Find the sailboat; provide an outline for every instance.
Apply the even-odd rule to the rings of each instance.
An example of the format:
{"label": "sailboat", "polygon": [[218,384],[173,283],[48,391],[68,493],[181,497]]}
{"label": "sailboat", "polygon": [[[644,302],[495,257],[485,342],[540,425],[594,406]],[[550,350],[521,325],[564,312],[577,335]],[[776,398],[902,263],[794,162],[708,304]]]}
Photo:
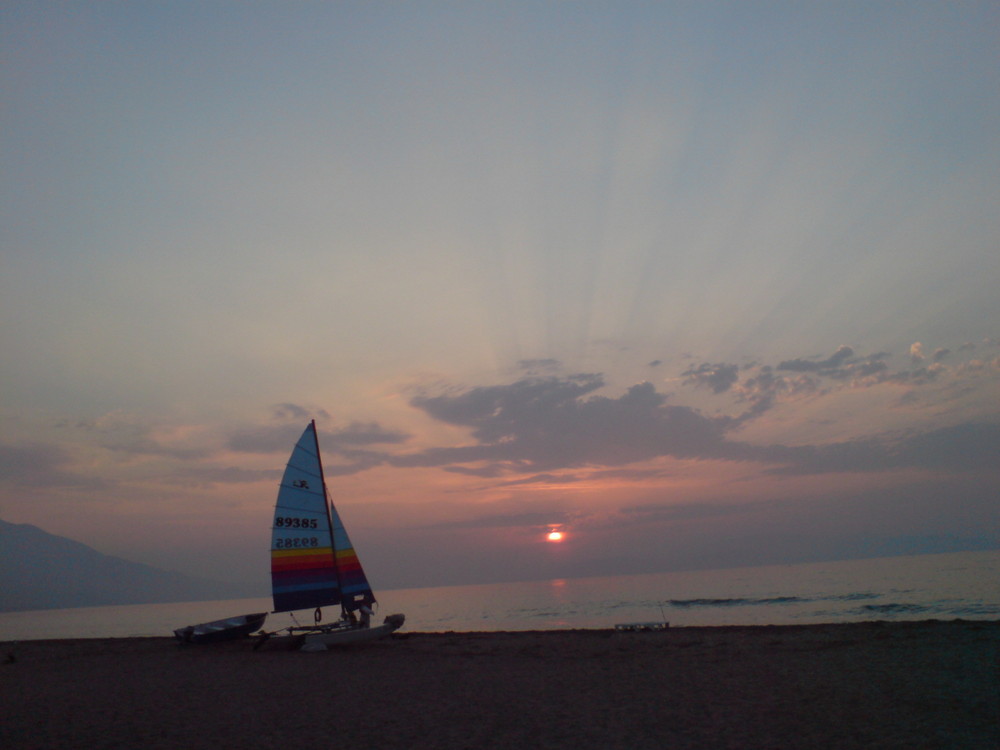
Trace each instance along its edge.
{"label": "sailboat", "polygon": [[[371,620],[376,599],[337,510],[330,500],[325,480],[314,419],[305,429],[292,452],[279,487],[272,528],[271,553],[271,571],[274,614],[313,609],[314,625],[294,625],[264,636],[258,646],[269,637],[284,632],[286,639],[306,650],[323,650],[328,646],[367,641],[387,636],[401,627],[406,619],[402,614],[388,615],[380,626],[372,626]],[[322,624],[322,607],[340,606],[340,618],[335,621]]]}

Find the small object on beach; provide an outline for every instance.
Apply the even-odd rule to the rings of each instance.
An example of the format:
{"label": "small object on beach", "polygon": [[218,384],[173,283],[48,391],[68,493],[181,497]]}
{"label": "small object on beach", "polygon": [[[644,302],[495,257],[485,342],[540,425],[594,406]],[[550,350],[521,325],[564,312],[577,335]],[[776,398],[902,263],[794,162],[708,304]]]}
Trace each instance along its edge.
{"label": "small object on beach", "polygon": [[267,616],[266,612],[238,616],[191,626],[174,630],[175,637],[182,643],[213,643],[246,637],[261,627]]}
{"label": "small object on beach", "polygon": [[633,623],[615,624],[615,631],[646,632],[655,631],[661,631],[669,628],[669,622],[664,621],[662,622]]}

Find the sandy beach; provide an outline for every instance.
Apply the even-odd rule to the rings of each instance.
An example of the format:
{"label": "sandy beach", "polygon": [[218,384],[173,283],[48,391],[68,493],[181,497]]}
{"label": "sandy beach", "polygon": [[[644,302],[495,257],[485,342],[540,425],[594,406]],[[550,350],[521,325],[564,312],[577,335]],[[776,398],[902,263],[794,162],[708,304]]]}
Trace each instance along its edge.
{"label": "sandy beach", "polygon": [[62,640],[3,643],[0,660],[0,748],[267,748],[351,746],[379,748],[987,748],[1000,747],[1000,622],[927,622],[813,626],[678,628],[652,633],[625,633],[602,630],[499,633],[405,633],[377,643],[317,653],[252,649],[253,640],[202,646],[183,646],[168,638]]}

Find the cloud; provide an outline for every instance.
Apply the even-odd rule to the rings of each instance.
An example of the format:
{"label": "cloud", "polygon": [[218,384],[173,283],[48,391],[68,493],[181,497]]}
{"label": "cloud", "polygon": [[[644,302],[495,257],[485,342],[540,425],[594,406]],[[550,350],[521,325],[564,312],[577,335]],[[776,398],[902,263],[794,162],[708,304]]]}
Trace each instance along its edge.
{"label": "cloud", "polygon": [[714,364],[704,363],[682,373],[686,383],[710,388],[714,393],[718,394],[729,390],[731,386],[737,382],[739,369],[738,365],[732,364]]}
{"label": "cloud", "polygon": [[114,484],[108,480],[90,477],[65,469],[73,462],[70,455],[64,448],[51,444],[33,444],[29,445],[0,445],[0,482],[22,488],[68,488],[82,490],[100,490],[109,488]]}
{"label": "cloud", "polygon": [[947,470],[951,471],[1000,472],[1000,424],[974,422],[955,425],[909,436],[900,441],[890,449],[891,454],[904,465]]}
{"label": "cloud", "polygon": [[519,425],[531,420],[532,416],[547,415],[566,409],[578,399],[604,386],[603,377],[597,374],[582,374],[567,377],[525,378],[508,385],[476,387],[457,395],[443,395],[434,397],[416,396],[409,402],[435,419],[455,425],[475,427],[474,436],[483,442],[495,442],[506,436]]}
{"label": "cloud", "polygon": [[989,361],[985,361],[978,359],[973,359],[961,364],[957,369],[958,373],[977,375],[991,371],[1000,372],[1000,356]]}
{"label": "cloud", "polygon": [[[618,397],[597,394],[608,386],[602,374],[531,375],[503,384],[444,390],[435,395],[420,393],[408,403],[436,421],[468,429],[469,439],[463,444],[440,445],[409,452],[402,449],[411,436],[369,420],[322,432],[321,440],[330,476],[352,474],[382,465],[400,468],[428,467],[486,480],[497,486],[594,481],[603,472],[655,472],[641,463],[661,458],[755,462],[769,473],[789,475],[884,471],[907,467],[961,470],[977,455],[976,467],[985,468],[977,445],[992,445],[994,434],[988,426],[935,432],[904,436],[867,436],[830,444],[805,445],[753,444],[732,439],[735,432],[782,401],[806,397],[827,397],[844,388],[868,388],[885,382],[919,387],[951,372],[979,375],[986,364],[961,363],[953,371],[938,361],[894,372],[888,368],[886,352],[858,356],[851,347],[842,346],[826,358],[783,359],[778,366],[703,362],[682,372],[683,384],[706,388],[716,395],[730,394],[749,407],[739,416],[707,415],[692,407],[673,404],[649,382],[634,385]],[[285,453],[301,433],[304,408],[282,403],[274,412],[297,422],[260,425],[233,432],[228,446],[236,451]],[[555,359],[522,360],[518,366],[527,370],[559,367]],[[897,407],[916,402],[915,398],[897,401]],[[946,358],[948,349],[939,349],[935,359]],[[924,446],[940,443],[937,454]],[[959,453],[950,449],[955,443],[965,446]]]}
{"label": "cloud", "polygon": [[[437,420],[471,428],[476,445],[429,449],[418,453],[387,458],[395,466],[447,466],[449,470],[489,477],[516,472],[541,472],[582,466],[621,466],[661,456],[735,458],[744,450],[741,445],[724,441],[723,434],[733,423],[729,417],[709,418],[688,407],[668,405],[651,383],[636,384],[618,398],[589,395],[605,385],[601,376],[589,374],[558,378],[527,378],[507,385],[479,387],[460,394],[414,398],[410,403]],[[478,467],[457,467],[455,464],[481,463]]]}
{"label": "cloud", "polygon": [[[376,421],[368,422],[352,422],[347,427],[336,430],[319,430],[319,437],[322,450],[326,453],[336,453],[358,456],[359,452],[353,449],[357,446],[383,444],[397,444],[405,442],[411,436],[402,432],[383,429]],[[300,420],[294,424],[268,425],[260,425],[236,430],[230,436],[228,442],[229,449],[239,452],[269,453],[276,452],[291,452],[292,447],[301,435],[304,426]]]}
{"label": "cloud", "polygon": [[627,507],[623,507],[620,512],[624,517],[643,523],[658,521],[682,521],[712,519],[727,516],[745,514],[761,507],[771,508],[774,504],[773,500],[751,503],[735,504],[701,503],[660,504],[653,503]]}
{"label": "cloud", "polygon": [[228,438],[228,449],[239,452],[261,453],[286,452],[290,454],[292,447],[301,435],[304,425],[299,424],[291,424],[256,426],[237,429]]}
{"label": "cloud", "polygon": [[889,382],[898,384],[921,385],[928,383],[936,379],[946,371],[946,367],[938,362],[925,367],[922,366],[911,370],[904,370],[892,374],[888,374],[881,380],[884,382]]}
{"label": "cloud", "polygon": [[498,528],[526,527],[539,528],[565,524],[571,520],[571,516],[563,511],[529,511],[479,516],[474,518],[452,521],[447,521],[426,525],[422,528],[453,529]]}
{"label": "cloud", "polygon": [[152,427],[136,415],[116,410],[94,419],[73,422],[61,421],[56,424],[60,429],[84,431],[90,436],[88,441],[102,449],[129,456],[148,456],[174,459],[182,461],[193,461],[207,458],[214,452],[213,448],[196,445],[189,430]]}
{"label": "cloud", "polygon": [[264,480],[279,481],[281,476],[281,470],[277,469],[259,470],[230,466],[226,467],[198,466],[192,466],[173,471],[169,474],[158,477],[159,481],[170,484],[205,486],[219,484],[239,484],[252,483]]}
{"label": "cloud", "polygon": [[[852,388],[869,388],[884,384],[919,386],[935,382],[949,372],[959,375],[983,369],[979,360],[962,361],[951,368],[942,362],[952,356],[953,349],[939,347],[929,356],[925,355],[923,344],[916,342],[909,347],[908,368],[892,370],[887,362],[891,355],[885,351],[867,355],[857,355],[851,347],[841,346],[830,356],[822,360],[807,357],[783,360],[775,367],[770,365],[748,366],[743,369],[749,375],[741,382],[734,380],[730,384],[723,377],[732,379],[732,365],[725,369],[721,366],[705,364],[684,371],[685,384],[710,385],[716,393],[732,390],[743,401],[753,403],[753,409],[742,418],[757,416],[770,408],[779,397],[792,397],[810,393],[823,394],[836,391],[835,382],[823,386],[823,380],[836,381]],[[957,351],[966,352],[977,348],[972,344],[962,344]],[[781,371],[801,373],[791,378],[781,375]]]}
{"label": "cloud", "polygon": [[[385,463],[388,457],[385,452],[370,449],[374,446],[400,445],[411,439],[408,433],[383,428],[376,421],[356,422],[336,430],[318,429],[320,444],[324,459],[324,472],[328,477],[352,475]],[[294,423],[259,425],[238,429],[229,436],[228,447],[236,452],[290,454],[292,447],[300,437],[304,428],[301,416]]]}
{"label": "cloud", "polygon": [[406,433],[383,429],[377,422],[352,422],[347,427],[340,430],[329,432],[325,431],[321,432],[321,438],[324,446],[329,445],[332,450],[340,450],[347,446],[381,444],[399,444],[407,441],[410,436]]}
{"label": "cloud", "polygon": [[312,415],[310,411],[298,405],[290,403],[276,404],[272,408],[272,414],[275,419],[287,420],[291,419],[302,420],[311,419]]}
{"label": "cloud", "polygon": [[330,413],[320,407],[307,407],[297,404],[287,402],[285,403],[276,404],[271,407],[272,417],[276,420],[283,420],[287,421],[292,420],[300,422],[316,418],[321,419],[331,419]]}
{"label": "cloud", "polygon": [[803,372],[816,372],[822,374],[827,371],[834,371],[855,354],[850,346],[840,346],[833,355],[824,360],[818,361],[811,359],[797,359],[782,361],[776,369]]}
{"label": "cloud", "polygon": [[861,381],[876,376],[880,376],[884,373],[888,372],[888,366],[881,358],[885,356],[883,353],[869,356],[866,360],[851,363],[847,366],[831,376],[834,377],[852,378],[857,381]]}
{"label": "cloud", "polygon": [[[1000,427],[987,423],[968,423],[921,433],[867,437],[824,445],[788,446],[779,444],[757,445],[732,440],[727,436],[750,417],[708,417],[689,407],[672,405],[649,382],[633,386],[618,398],[592,395],[605,384],[600,376],[591,374],[560,378],[527,378],[510,384],[473,388],[462,393],[413,398],[411,404],[437,420],[471,428],[474,444],[433,448],[415,453],[384,457],[392,466],[438,466],[452,472],[492,479],[520,472],[532,475],[517,482],[540,482],[554,479],[554,472],[565,469],[622,467],[661,457],[758,462],[771,467],[770,474],[805,474],[887,471],[902,468],[923,468],[952,471],[993,469],[1000,451]],[[818,388],[814,375],[804,373],[788,379],[767,368],[740,385],[739,395],[755,404],[748,414],[765,411],[776,393],[812,393]],[[819,364],[824,367],[843,365],[848,354],[842,353]],[[913,381],[932,376],[933,364],[924,372],[908,376]],[[694,368],[693,372],[706,373],[708,369]]]}
{"label": "cloud", "polygon": [[621,468],[602,470],[598,469],[579,472],[542,473],[495,484],[494,486],[503,487],[545,483],[562,485],[573,484],[581,482],[593,482],[607,479],[633,481],[641,481],[663,477],[665,473],[662,469]]}
{"label": "cloud", "polygon": [[971,422],[898,437],[875,437],[842,442],[828,445],[792,447],[770,446],[762,451],[762,457],[770,456],[777,462],[784,462],[784,466],[770,471],[775,474],[819,474],[824,473],[885,471],[903,468],[915,468],[953,472],[967,471],[993,473],[1000,472],[1000,424]]}
{"label": "cloud", "polygon": [[888,371],[888,366],[884,360],[889,356],[887,352],[879,352],[865,356],[855,356],[854,350],[848,346],[841,346],[830,356],[822,361],[811,358],[799,358],[782,361],[777,365],[777,370],[812,374],[819,377],[843,381],[850,381],[853,386],[873,385],[883,381]]}
{"label": "cloud", "polygon": [[820,381],[810,374],[802,374],[790,377],[776,374],[771,366],[762,366],[755,375],[748,378],[737,386],[734,390],[741,401],[750,402],[753,406],[748,414],[755,417],[773,406],[775,399],[779,397],[793,397],[814,394],[820,391]]}
{"label": "cloud", "polygon": [[22,485],[51,484],[51,478],[58,472],[58,467],[66,461],[66,453],[56,446],[35,444],[19,446],[0,445],[0,475],[5,481]]}

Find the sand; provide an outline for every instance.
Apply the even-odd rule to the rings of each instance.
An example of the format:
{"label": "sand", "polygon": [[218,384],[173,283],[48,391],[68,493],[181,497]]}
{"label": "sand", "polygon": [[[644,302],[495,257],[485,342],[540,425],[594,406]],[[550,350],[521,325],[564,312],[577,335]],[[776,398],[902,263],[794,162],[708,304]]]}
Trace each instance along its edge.
{"label": "sand", "polygon": [[0,662],[12,653],[15,661],[0,664],[0,747],[5,748],[419,748],[923,748],[1000,748],[1000,622],[928,622],[815,626],[675,628],[659,633],[624,633],[597,630],[500,633],[401,634],[380,642],[317,653],[252,649],[252,641],[185,647],[165,638],[34,641],[0,645]]}

